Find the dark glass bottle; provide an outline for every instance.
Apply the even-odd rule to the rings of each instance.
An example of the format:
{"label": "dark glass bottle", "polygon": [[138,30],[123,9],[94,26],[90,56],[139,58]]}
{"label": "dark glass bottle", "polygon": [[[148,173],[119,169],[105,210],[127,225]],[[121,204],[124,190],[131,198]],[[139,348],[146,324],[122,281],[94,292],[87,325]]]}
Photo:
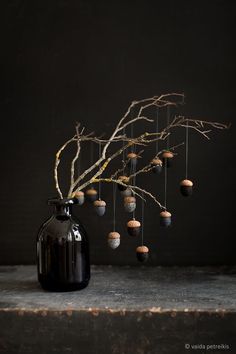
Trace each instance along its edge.
{"label": "dark glass bottle", "polygon": [[54,206],[54,213],[41,227],[37,236],[37,261],[38,279],[43,289],[53,291],[65,291],[78,290],[88,286],[90,275],[89,245],[86,232],[81,223],[72,214],[72,207],[75,203],[75,199],[51,199],[47,204]]}

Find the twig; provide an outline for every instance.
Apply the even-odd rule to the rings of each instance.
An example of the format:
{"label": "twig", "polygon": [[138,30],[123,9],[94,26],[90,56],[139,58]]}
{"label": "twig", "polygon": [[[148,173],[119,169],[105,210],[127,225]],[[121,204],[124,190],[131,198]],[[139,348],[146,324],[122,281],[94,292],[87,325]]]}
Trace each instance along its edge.
{"label": "twig", "polygon": [[70,187],[68,192],[68,196],[69,198],[73,191],[74,180],[75,164],[75,162],[78,160],[81,148],[80,141],[80,135],[82,135],[84,130],[84,128],[83,127],[80,133],[79,131],[80,123],[78,123],[77,122],[75,130],[76,128],[77,144],[77,148],[76,153],[71,163],[71,178]]}
{"label": "twig", "polygon": [[145,194],[155,201],[154,202],[162,209],[165,210],[165,207],[158,201],[156,197],[151,194],[150,192],[143,189],[141,187],[128,185],[119,180],[115,180],[110,178],[97,178],[99,179],[94,179],[93,178],[92,183],[106,182],[107,183],[115,183],[126,187],[130,189],[134,195],[136,195],[145,201],[145,199],[136,191],[139,191]]}
{"label": "twig", "polygon": [[[136,172],[131,175],[127,176],[130,180],[131,179],[142,173],[146,173],[150,172],[153,168],[152,164],[150,162],[149,164],[145,166],[141,169],[136,171]],[[177,148],[185,144],[184,143],[183,141],[182,143],[181,143],[170,148],[169,149],[170,151],[174,151]],[[167,150],[162,150],[160,151],[156,154],[155,158],[159,156],[165,151]]]}
{"label": "twig", "polygon": [[[110,179],[101,178],[101,176],[111,161],[121,154],[132,145],[138,145],[145,146],[157,140],[164,140],[170,136],[172,129],[179,127],[187,127],[194,130],[203,135],[206,139],[210,139],[208,134],[212,130],[207,128],[224,129],[229,128],[229,125],[216,122],[211,122],[203,120],[187,118],[180,116],[175,116],[171,123],[159,132],[146,132],[136,138],[132,138],[120,133],[131,124],[143,121],[151,122],[154,121],[144,115],[144,111],[150,107],[159,107],[174,106],[184,103],[184,94],[172,93],[152,97],[132,102],[116,126],[109,139],[104,139],[103,135],[98,137],[94,136],[94,133],[84,134],[84,127],[79,133],[79,125],[76,126],[76,135],[67,141],[57,152],[54,167],[54,177],[57,191],[61,199],[63,198],[58,179],[58,167],[60,163],[60,155],[67,145],[73,142],[77,142],[77,148],[76,153],[71,163],[71,175],[70,186],[68,196],[73,196],[76,191],[81,190],[88,186],[93,181],[101,180],[122,184],[115,179],[120,171],[125,167],[129,160],[123,162],[123,168],[118,170],[112,175]],[[75,164],[79,156],[81,148],[81,142],[91,141],[103,145],[101,155],[98,160],[75,179]],[[119,149],[110,156],[107,156],[110,144],[120,142],[126,143],[123,147]],[[132,178],[138,174],[150,171],[151,165],[149,164],[129,177]],[[97,169],[97,171],[88,180],[81,184],[80,182],[86,178],[86,176]],[[138,114],[131,119],[130,114],[135,107],[138,108]],[[149,192],[143,190],[136,186],[132,186],[132,188],[148,194]],[[181,143],[169,149],[173,150],[184,143]],[[156,157],[160,155],[164,150],[158,152]],[[156,197],[152,196],[152,199]]]}
{"label": "twig", "polygon": [[[120,120],[117,125],[114,131],[103,148],[101,156],[95,163],[95,164],[91,166],[86,170],[78,177],[73,186],[73,190],[81,180],[85,178],[88,174],[100,165],[106,158],[106,153],[108,148],[110,144],[116,137],[119,132],[129,125],[139,120],[153,121],[142,115],[143,110],[151,106],[163,105],[163,100],[168,97],[174,96],[183,97],[183,94],[179,94],[173,93],[175,94],[169,94],[158,96],[151,98],[143,100],[137,101],[133,101],[124,115]],[[127,118],[131,111],[132,107],[147,101],[151,101],[151,102],[141,107],[138,114],[136,118],[131,119],[125,123],[125,119]],[[110,161],[109,157],[102,166],[102,170],[94,175],[92,178],[95,178],[101,174],[104,170]],[[166,102],[165,101],[164,105],[178,105],[170,100]]]}
{"label": "twig", "polygon": [[57,152],[56,155],[54,167],[54,177],[56,188],[60,197],[60,199],[63,199],[63,196],[59,185],[58,176],[58,167],[60,163],[60,156],[62,152],[71,142],[76,141],[76,136],[74,136],[74,137],[65,142]]}

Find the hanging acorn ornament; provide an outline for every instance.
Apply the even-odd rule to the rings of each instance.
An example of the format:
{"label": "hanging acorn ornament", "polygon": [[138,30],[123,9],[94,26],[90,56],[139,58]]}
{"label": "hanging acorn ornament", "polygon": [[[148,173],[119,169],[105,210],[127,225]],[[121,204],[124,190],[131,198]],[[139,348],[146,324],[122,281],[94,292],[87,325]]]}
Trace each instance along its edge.
{"label": "hanging acorn ornament", "polygon": [[138,221],[134,219],[133,219],[127,222],[127,230],[130,236],[138,236],[140,232],[141,223]]}
{"label": "hanging acorn ornament", "polygon": [[[129,178],[127,176],[123,175],[122,175],[118,177],[118,180],[126,184],[128,184],[129,180]],[[120,184],[117,184],[119,190],[121,191],[125,191],[127,188],[127,187]]]}
{"label": "hanging acorn ornament", "polygon": [[74,198],[75,198],[78,205],[82,205],[83,204],[85,199],[84,194],[84,192],[82,191],[77,191],[76,193],[75,191]]}
{"label": "hanging acorn ornament", "polygon": [[162,211],[160,214],[160,226],[167,227],[171,225],[171,213],[165,210],[166,211]]}
{"label": "hanging acorn ornament", "polygon": [[162,170],[162,161],[158,158],[154,158],[151,162],[152,170],[154,173],[158,173],[159,174]]}
{"label": "hanging acorn ornament", "polygon": [[138,246],[136,249],[136,254],[138,261],[143,262],[147,261],[147,260],[149,256],[149,251],[148,247],[144,246]]}
{"label": "hanging acorn ornament", "polygon": [[138,155],[135,153],[132,152],[127,155],[127,159],[129,160],[129,167],[130,165],[132,169],[133,168],[136,167],[137,163]]}
{"label": "hanging acorn ornament", "polygon": [[180,191],[183,196],[188,196],[192,195],[193,187],[193,182],[191,180],[185,179],[180,182]]}
{"label": "hanging acorn ornament", "polygon": [[114,231],[115,232],[110,232],[108,235],[107,241],[109,246],[113,249],[116,249],[120,244],[120,235],[119,233]]}
{"label": "hanging acorn ornament", "polygon": [[94,202],[97,198],[97,194],[98,194],[96,190],[94,188],[90,188],[85,191],[86,199],[90,202]]}
{"label": "hanging acorn ornament", "polygon": [[125,211],[130,213],[134,211],[136,208],[136,198],[132,196],[128,197],[125,197],[124,200],[124,205]]}
{"label": "hanging acorn ornament", "polygon": [[174,155],[171,151],[165,151],[164,153],[163,151],[162,158],[163,165],[164,167],[166,166],[167,168],[171,167],[172,163],[172,162]]}
{"label": "hanging acorn ornament", "polygon": [[102,200],[98,199],[100,200],[95,200],[93,203],[93,204],[95,208],[95,210],[98,216],[103,216],[105,214],[106,208],[106,202]]}
{"label": "hanging acorn ornament", "polygon": [[122,196],[124,197],[128,197],[132,196],[132,190],[129,188],[124,189],[126,190],[121,191]]}

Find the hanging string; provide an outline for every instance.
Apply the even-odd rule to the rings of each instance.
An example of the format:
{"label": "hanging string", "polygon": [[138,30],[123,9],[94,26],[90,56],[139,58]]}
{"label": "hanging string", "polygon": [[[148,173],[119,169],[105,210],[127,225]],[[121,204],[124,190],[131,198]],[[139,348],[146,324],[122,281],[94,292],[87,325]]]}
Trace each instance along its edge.
{"label": "hanging string", "polygon": [[[123,168],[123,176],[125,172],[125,152],[124,148],[125,144],[125,142],[123,139],[122,146],[123,150],[122,154]],[[125,128],[123,128],[123,135],[125,135]]]}
{"label": "hanging string", "polygon": [[[130,175],[132,175],[136,173],[136,164],[132,164],[130,160]],[[134,186],[135,186],[136,180],[136,176],[134,176],[132,181],[130,181],[130,184]],[[135,209],[132,213],[133,219],[135,219]],[[133,147],[136,149],[136,146]]]}
{"label": "hanging string", "polygon": [[186,147],[186,152],[185,150],[186,154],[185,158],[186,166],[185,177],[187,180],[188,174],[188,153],[189,137],[189,130],[188,125],[188,121],[187,119],[186,126],[186,145],[185,143]]}
{"label": "hanging string", "polygon": [[[91,140],[90,147],[90,166],[94,165],[93,164],[94,158],[94,148],[93,143]],[[91,188],[93,188],[93,184],[91,184]]]}
{"label": "hanging string", "polygon": [[164,172],[165,172],[164,175],[164,204],[166,210],[167,208],[167,163],[165,163]]}
{"label": "hanging string", "polygon": [[[170,106],[167,106],[167,128],[169,126],[170,122]],[[169,134],[167,137],[167,150],[169,150]]]}
{"label": "hanging string", "polygon": [[[166,210],[167,208],[167,176],[168,178],[167,173],[167,160],[164,167],[164,206]],[[167,127],[169,126],[170,122],[170,106],[167,106]],[[169,150],[169,134],[167,137],[167,150]]]}
{"label": "hanging string", "polygon": [[[130,131],[131,139],[133,139],[134,129],[133,123],[131,123],[130,128],[131,130]],[[131,121],[133,119],[134,115],[133,109],[132,108],[131,115]],[[134,152],[134,147],[135,146],[131,145],[131,152]]]}
{"label": "hanging string", "polygon": [[81,167],[81,152],[82,148],[80,151],[79,157],[78,155],[77,166],[77,171],[78,177],[80,177]]}
{"label": "hanging string", "polygon": [[[141,218],[141,241],[143,247],[144,241],[144,200],[142,199],[142,203]],[[142,193],[142,198],[144,197],[143,191]]]}
{"label": "hanging string", "polygon": [[[131,139],[133,139],[133,131],[134,127],[133,129],[133,123],[131,123]],[[131,152],[134,152],[134,147],[135,146],[131,145]]]}
{"label": "hanging string", "polygon": [[113,230],[115,233],[116,225],[116,193],[117,189],[115,183],[113,183]]}
{"label": "hanging string", "polygon": [[[136,176],[134,176],[133,181],[133,186],[137,185],[136,184]],[[133,172],[131,173],[135,174],[136,172],[136,165],[134,165],[133,170]],[[132,214],[134,215],[132,215],[134,220],[135,218],[135,208]]]}
{"label": "hanging string", "polygon": [[[136,173],[136,166],[135,162],[134,164],[131,163],[130,171],[130,175]],[[134,133],[134,127],[132,122],[131,124],[131,139],[133,139]],[[132,145],[131,147],[131,151],[132,153],[136,153],[136,145]],[[134,176],[132,183],[133,186],[135,186],[136,180],[136,176]],[[135,219],[135,209],[132,213],[133,219]],[[131,115],[131,119],[133,119],[134,113],[133,115],[133,111],[132,109]]]}
{"label": "hanging string", "polygon": [[[99,180],[99,191],[98,192],[99,200],[101,200],[101,183]],[[99,160],[101,156],[101,142],[99,142]],[[101,168],[101,163],[99,163],[99,171]]]}
{"label": "hanging string", "polygon": [[[157,106],[156,117],[156,131],[158,134],[159,128],[159,109]],[[156,143],[156,155],[157,155],[159,148],[159,141],[157,138]],[[157,137],[158,139],[158,136]]]}
{"label": "hanging string", "polygon": [[90,151],[90,164],[92,165],[93,164],[94,156],[94,150],[93,143],[91,140]]}

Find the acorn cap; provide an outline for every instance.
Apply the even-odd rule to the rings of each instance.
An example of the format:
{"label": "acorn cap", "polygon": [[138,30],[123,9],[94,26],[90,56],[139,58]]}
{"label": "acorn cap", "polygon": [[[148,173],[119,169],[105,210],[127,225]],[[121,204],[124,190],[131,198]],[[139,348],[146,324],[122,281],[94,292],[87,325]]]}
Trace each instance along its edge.
{"label": "acorn cap", "polygon": [[139,253],[148,253],[149,251],[148,247],[144,246],[139,246],[136,248],[136,252]]}
{"label": "acorn cap", "polygon": [[82,191],[77,191],[76,193],[75,191],[74,197],[79,197],[84,196],[84,192]]}
{"label": "acorn cap", "polygon": [[118,178],[118,180],[122,180],[128,177],[124,175],[120,175]]}
{"label": "acorn cap", "polygon": [[108,238],[111,239],[116,239],[120,238],[120,234],[117,232],[111,232],[108,234]]}
{"label": "acorn cap", "polygon": [[97,191],[96,190],[91,188],[91,189],[86,190],[85,194],[86,193],[88,195],[96,195],[97,193]]}
{"label": "acorn cap", "polygon": [[173,158],[173,156],[174,156],[172,152],[169,151],[165,151],[164,153],[163,151],[162,158]]}
{"label": "acorn cap", "polygon": [[141,223],[139,221],[135,220],[131,220],[127,222],[127,227],[133,228],[138,227],[142,226],[141,225]]}
{"label": "acorn cap", "polygon": [[93,202],[93,205],[98,207],[105,206],[106,206],[106,202],[102,200],[97,200]]}
{"label": "acorn cap", "polygon": [[162,161],[158,158],[154,158],[151,162],[152,165],[162,165]]}
{"label": "acorn cap", "polygon": [[171,217],[171,213],[167,211],[162,211],[160,214],[161,217]]}
{"label": "acorn cap", "polygon": [[182,186],[189,186],[189,187],[193,186],[193,182],[187,179],[183,180],[180,182],[181,187]]}
{"label": "acorn cap", "polygon": [[138,155],[136,154],[131,152],[131,153],[128,154],[127,157],[128,158],[130,159],[137,158]]}
{"label": "acorn cap", "polygon": [[132,197],[125,197],[124,199],[124,203],[135,203],[136,202],[136,198],[131,196]]}
{"label": "acorn cap", "polygon": [[118,177],[118,181],[119,180],[127,184],[129,181],[129,177],[122,175]]}

